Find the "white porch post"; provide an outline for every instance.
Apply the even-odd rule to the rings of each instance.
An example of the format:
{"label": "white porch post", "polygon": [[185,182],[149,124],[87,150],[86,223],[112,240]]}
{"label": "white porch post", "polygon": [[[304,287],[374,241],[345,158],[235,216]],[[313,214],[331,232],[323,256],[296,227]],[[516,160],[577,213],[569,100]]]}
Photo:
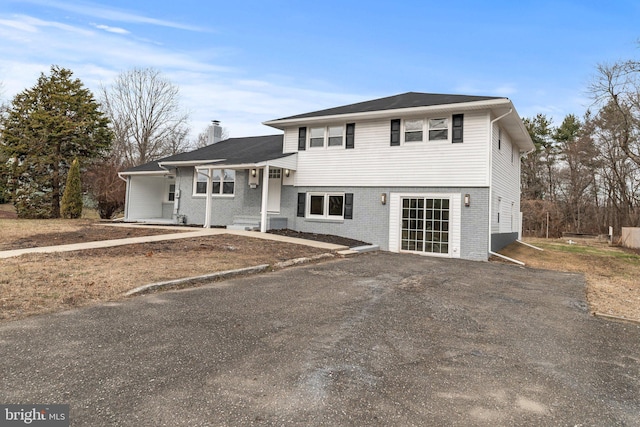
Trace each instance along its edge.
{"label": "white porch post", "polygon": [[261,209],[261,218],[260,231],[263,233],[267,231],[267,214],[268,196],[269,190],[268,192],[269,176],[269,165],[267,164],[263,171],[263,175]]}
{"label": "white porch post", "polygon": [[205,215],[205,219],[204,223],[203,228],[210,228],[211,224],[211,210],[212,196],[211,198],[212,192],[212,176],[213,174],[212,169],[207,169],[206,175],[207,177],[206,194],[205,201],[206,199]]}

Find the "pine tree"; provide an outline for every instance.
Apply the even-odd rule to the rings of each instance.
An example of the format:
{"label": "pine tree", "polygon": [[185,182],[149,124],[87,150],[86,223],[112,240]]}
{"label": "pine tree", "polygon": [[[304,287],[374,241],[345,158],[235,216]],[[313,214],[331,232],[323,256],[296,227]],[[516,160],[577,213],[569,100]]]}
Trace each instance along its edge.
{"label": "pine tree", "polygon": [[61,216],[64,218],[80,218],[83,206],[80,170],[78,159],[74,159],[68,174],[62,199],[61,208]]}
{"label": "pine tree", "polygon": [[102,156],[111,144],[112,134],[108,127],[108,120],[101,111],[91,92],[85,88],[79,79],[72,79],[72,71],[52,65],[50,75],[41,74],[36,85],[16,95],[0,125],[0,153],[10,160],[9,189],[19,218],[56,218],[60,216],[60,201],[62,188],[71,159],[76,158],[83,164],[89,164],[91,160]]}

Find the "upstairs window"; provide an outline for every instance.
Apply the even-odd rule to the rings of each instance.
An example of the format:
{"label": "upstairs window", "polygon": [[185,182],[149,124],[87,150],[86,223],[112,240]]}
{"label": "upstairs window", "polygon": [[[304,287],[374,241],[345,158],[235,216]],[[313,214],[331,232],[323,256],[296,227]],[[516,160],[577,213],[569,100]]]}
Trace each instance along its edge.
{"label": "upstairs window", "polygon": [[343,146],[343,126],[334,126],[328,128],[328,146],[332,147],[333,146]]}
{"label": "upstairs window", "polygon": [[419,141],[419,142],[423,141],[423,120],[420,119],[416,120],[405,120],[405,142],[414,142]]}
{"label": "upstairs window", "polygon": [[309,148],[343,147],[345,139],[344,126],[329,126],[327,127],[323,127],[311,128],[309,132]]}
{"label": "upstairs window", "polygon": [[453,114],[452,116],[439,118],[409,119],[395,119],[390,121],[390,146],[397,146],[409,143],[425,141],[425,133],[427,136],[426,141],[449,141],[453,143],[462,143],[464,130],[464,114]]}
{"label": "upstairs window", "polygon": [[323,147],[324,145],[325,128],[311,128],[310,131],[309,147],[312,148],[319,147]]}
{"label": "upstairs window", "polygon": [[437,118],[435,119],[429,119],[429,141],[444,140],[448,140],[448,118]]}

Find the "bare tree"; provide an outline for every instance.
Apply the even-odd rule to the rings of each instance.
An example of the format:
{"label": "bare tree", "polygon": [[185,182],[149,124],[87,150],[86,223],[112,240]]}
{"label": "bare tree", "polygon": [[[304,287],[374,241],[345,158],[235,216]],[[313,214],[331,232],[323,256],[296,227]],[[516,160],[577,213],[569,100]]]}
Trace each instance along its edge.
{"label": "bare tree", "polygon": [[640,168],[624,150],[622,141],[626,138],[626,129],[620,125],[623,120],[617,106],[611,103],[600,110],[598,114],[594,119],[594,129],[592,135],[599,151],[599,158],[603,166],[597,170],[602,197],[605,223],[614,227],[616,233],[619,233],[622,226],[630,226],[634,227],[640,225]]}
{"label": "bare tree", "polygon": [[111,86],[101,88],[103,108],[111,120],[115,136],[114,150],[122,156],[125,167],[142,164],[186,149],[188,145],[186,137],[189,132],[187,125],[188,116],[180,107],[179,88],[173,84],[157,70],[150,68],[142,69],[134,68],[119,75]]}
{"label": "bare tree", "polygon": [[591,84],[590,89],[595,101],[603,108],[609,108],[613,110],[608,114],[615,114],[617,120],[618,138],[618,144],[623,151],[635,164],[640,165],[640,147],[639,143],[640,125],[640,62],[633,60],[629,60],[610,64],[598,64],[596,80]]}

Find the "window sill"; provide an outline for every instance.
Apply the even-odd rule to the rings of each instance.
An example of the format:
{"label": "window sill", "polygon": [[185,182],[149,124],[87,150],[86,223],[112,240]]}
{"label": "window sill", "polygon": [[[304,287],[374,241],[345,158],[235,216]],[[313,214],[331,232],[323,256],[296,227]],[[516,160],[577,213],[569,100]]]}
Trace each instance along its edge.
{"label": "window sill", "polygon": [[344,223],[344,218],[337,218],[333,219],[329,218],[304,217],[305,221],[308,222],[330,223]]}
{"label": "window sill", "polygon": [[[223,195],[215,194],[210,196],[213,198],[234,198],[235,196],[235,194],[228,194]],[[207,197],[203,194],[193,194],[192,197],[195,198],[201,198],[203,199]]]}

